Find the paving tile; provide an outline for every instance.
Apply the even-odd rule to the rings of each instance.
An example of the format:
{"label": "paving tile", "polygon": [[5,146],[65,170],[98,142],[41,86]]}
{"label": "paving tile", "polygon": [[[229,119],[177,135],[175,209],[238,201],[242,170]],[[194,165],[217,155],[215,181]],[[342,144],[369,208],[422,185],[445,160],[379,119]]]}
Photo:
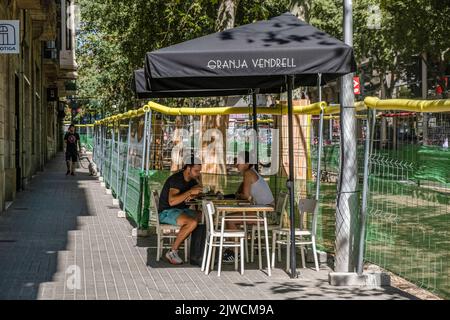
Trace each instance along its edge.
{"label": "paving tile", "polygon": [[[0,233],[3,238],[19,240],[0,247],[0,299],[106,300],[123,299],[213,299],[217,300],[238,299],[263,300],[270,299],[409,299],[413,297],[393,288],[378,290],[330,287],[326,282],[328,270],[317,273],[311,270],[303,271],[299,279],[292,280],[282,269],[284,264],[278,264],[271,277],[258,270],[256,263],[247,264],[244,277],[235,271],[233,265],[224,265],[222,276],[218,278],[216,269],[206,276],[199,268],[187,264],[175,267],[163,260],[155,262],[155,237],[137,240],[130,236],[132,227],[127,220],[117,218],[117,208],[112,207],[112,196],[106,194],[96,178],[89,177],[85,169],[79,169],[76,177],[65,177],[65,166],[62,154],[58,156],[47,164],[45,171],[37,175],[30,183],[29,190],[18,194],[16,200],[6,213],[0,217]],[[33,208],[32,214],[16,211],[16,207]],[[81,287],[74,291],[73,285]]]}

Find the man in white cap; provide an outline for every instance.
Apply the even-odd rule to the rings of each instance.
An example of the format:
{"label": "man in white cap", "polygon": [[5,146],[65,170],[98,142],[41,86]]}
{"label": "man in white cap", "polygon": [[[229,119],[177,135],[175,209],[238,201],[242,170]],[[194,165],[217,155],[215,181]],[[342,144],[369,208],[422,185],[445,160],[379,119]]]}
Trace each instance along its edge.
{"label": "man in white cap", "polygon": [[166,181],[161,192],[158,207],[160,223],[180,226],[180,230],[170,250],[166,253],[166,257],[171,264],[180,264],[184,261],[178,256],[178,249],[183,242],[192,232],[196,227],[201,217],[199,213],[191,209],[189,209],[185,202],[197,196],[201,193],[202,187],[199,182],[201,169],[201,163],[199,159],[191,155],[184,158],[182,170],[179,171],[170,176]]}

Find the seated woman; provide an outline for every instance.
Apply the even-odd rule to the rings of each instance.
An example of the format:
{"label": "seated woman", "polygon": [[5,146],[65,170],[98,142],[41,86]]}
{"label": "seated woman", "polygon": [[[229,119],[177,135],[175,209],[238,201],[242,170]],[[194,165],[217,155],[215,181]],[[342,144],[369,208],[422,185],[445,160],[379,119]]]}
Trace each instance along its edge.
{"label": "seated woman", "polygon": [[[254,165],[250,163],[250,155],[248,151],[245,151],[238,156],[236,163],[236,167],[243,176],[243,180],[237,191],[236,196],[237,199],[247,200],[251,199],[254,204],[259,205],[274,205],[275,200],[269,186],[262,176],[255,170]],[[235,230],[239,228],[240,225],[243,225],[243,222],[237,221],[227,221],[226,225],[227,229]],[[234,261],[233,251],[230,250],[226,250],[224,256],[224,261]],[[253,221],[247,221],[246,225],[257,224]],[[251,216],[257,213],[247,213],[246,216]],[[242,216],[242,214],[235,214],[235,216]],[[234,216],[231,213],[228,217]]]}
{"label": "seated woman", "polygon": [[256,171],[253,164],[249,163],[250,155],[247,150],[239,155],[236,162],[236,166],[238,170],[243,176],[243,181],[239,187],[236,194],[236,198],[244,200],[252,199],[253,203],[259,205],[274,205],[274,198],[269,186],[262,176]]}

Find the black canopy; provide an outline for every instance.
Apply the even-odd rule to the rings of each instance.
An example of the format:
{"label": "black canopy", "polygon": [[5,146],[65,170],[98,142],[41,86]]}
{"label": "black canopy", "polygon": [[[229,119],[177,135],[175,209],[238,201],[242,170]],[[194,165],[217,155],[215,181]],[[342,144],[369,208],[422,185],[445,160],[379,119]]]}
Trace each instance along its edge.
{"label": "black canopy", "polygon": [[[321,84],[355,71],[356,67],[352,48],[325,33],[298,19],[290,12],[266,21],[262,21],[198,38],[148,53],[145,59],[145,77],[148,85],[144,89],[146,97],[206,96],[211,95],[221,96],[240,94],[248,94],[250,89],[259,89],[259,93],[278,93],[282,91],[288,91],[289,167],[289,178],[286,185],[289,190],[290,203],[289,207],[290,217],[291,277],[295,277],[296,269],[294,204],[295,200],[294,187],[293,124],[292,87],[302,85],[309,86],[316,85],[321,78]],[[254,122],[256,125],[256,107],[254,103]]]}
{"label": "black canopy", "polygon": [[138,99],[156,98],[173,97],[197,97],[220,96],[245,95],[250,94],[248,89],[218,89],[189,90],[170,90],[154,92],[150,91],[145,77],[145,73],[144,69],[139,69],[134,71],[133,89]]}
{"label": "black canopy", "polygon": [[189,96],[188,92],[214,91],[214,95],[230,95],[231,88],[236,92],[240,89],[259,88],[261,93],[278,93],[285,90],[286,75],[296,75],[294,85],[317,85],[317,73],[322,73],[323,83],[355,71],[355,62],[352,48],[322,31],[300,20],[289,12],[281,16],[198,38],[151,52],[146,54],[145,73],[148,83],[149,97],[164,96],[168,97],[179,96],[183,92],[183,96]]}

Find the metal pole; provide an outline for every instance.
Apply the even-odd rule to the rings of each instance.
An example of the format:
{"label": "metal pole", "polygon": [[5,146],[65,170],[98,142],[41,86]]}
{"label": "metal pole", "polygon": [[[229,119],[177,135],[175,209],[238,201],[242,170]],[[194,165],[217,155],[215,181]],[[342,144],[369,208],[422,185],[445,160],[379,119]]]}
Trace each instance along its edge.
{"label": "metal pole", "polygon": [[146,164],[146,173],[148,174],[149,169],[150,151],[151,142],[152,136],[152,111],[150,108],[149,115],[149,123],[148,138],[147,145]]}
{"label": "metal pole", "polygon": [[287,187],[289,191],[290,209],[290,252],[290,258],[291,278],[296,278],[297,276],[296,264],[295,237],[295,221],[294,210],[295,204],[294,181],[294,174],[293,133],[293,106],[292,95],[294,76],[287,76],[288,83],[287,84],[288,106],[288,130],[289,160],[289,177],[287,183]]}
{"label": "metal pole", "polygon": [[99,137],[98,144],[99,148],[98,153],[98,164],[99,176],[102,176],[102,155],[103,150],[102,147],[102,143],[103,135],[102,137],[103,132],[102,129],[102,125],[100,124],[98,129],[98,133]]}
{"label": "metal pole", "polygon": [[[321,108],[320,117],[319,127],[319,131],[318,136],[319,134],[318,145],[318,154],[317,167],[316,188],[316,200],[319,201],[320,193],[321,171],[321,162],[323,143],[323,133],[324,113],[323,108]],[[322,90],[321,83],[322,75],[320,72],[318,75],[318,84],[319,102],[323,101],[322,100]]]}
{"label": "metal pole", "polygon": [[331,117],[329,120],[329,138],[331,144],[333,141],[333,120]]}
{"label": "metal pole", "polygon": [[97,144],[97,137],[96,130],[97,132],[95,125],[93,128],[93,141],[94,141],[92,153],[92,157],[93,157],[92,159],[95,164],[96,160]]}
{"label": "metal pole", "polygon": [[129,158],[131,143],[130,144],[131,136],[131,131],[132,123],[132,119],[130,118],[128,127],[127,146],[126,166],[125,179],[125,189],[123,201],[123,211],[126,212],[127,193],[129,169]]}
{"label": "metal pole", "polygon": [[115,140],[114,131],[114,121],[112,125],[111,143],[110,159],[109,164],[110,162],[110,167],[108,180],[108,186],[110,190],[112,186],[112,180],[111,182],[112,174],[112,158],[114,147]]}
{"label": "metal pole", "polygon": [[[342,77],[341,84],[341,106],[340,115],[341,137],[341,144],[340,149],[341,159],[336,216],[336,242],[335,272],[354,272],[354,221],[357,216],[357,171],[356,119],[355,114],[352,73]],[[344,0],[344,19],[343,23],[344,31],[344,41],[348,46],[353,46],[353,39],[352,30],[353,26],[352,15],[352,0]]]}
{"label": "metal pole", "polygon": [[259,137],[258,133],[257,114],[257,98],[256,91],[253,90],[252,94],[253,114],[253,127],[256,137],[256,163],[255,167],[256,171],[259,171]]}
{"label": "metal pole", "polygon": [[[357,269],[357,273],[361,276],[363,273],[364,254],[365,234],[365,229],[367,209],[368,198],[369,184],[368,186],[369,170],[370,147],[371,145],[371,132],[375,125],[375,110],[368,110],[367,125],[365,144],[364,167],[364,175],[362,195],[362,205],[360,221],[360,232],[358,258]],[[372,114],[372,119],[369,118],[370,114]],[[372,120],[372,124],[370,124],[370,120]]]}
{"label": "metal pole", "polygon": [[144,125],[144,133],[143,137],[144,139],[143,144],[142,161],[141,166],[141,170],[144,171],[146,151],[147,139],[147,124],[148,114],[149,113],[145,112]]}
{"label": "metal pole", "polygon": [[118,123],[118,130],[117,149],[117,157],[116,180],[116,195],[117,199],[120,199],[119,186],[119,177],[120,159],[120,120]]}
{"label": "metal pole", "polygon": [[105,179],[104,167],[104,163],[106,156],[106,129],[102,124],[102,161],[101,170],[103,178]]}

